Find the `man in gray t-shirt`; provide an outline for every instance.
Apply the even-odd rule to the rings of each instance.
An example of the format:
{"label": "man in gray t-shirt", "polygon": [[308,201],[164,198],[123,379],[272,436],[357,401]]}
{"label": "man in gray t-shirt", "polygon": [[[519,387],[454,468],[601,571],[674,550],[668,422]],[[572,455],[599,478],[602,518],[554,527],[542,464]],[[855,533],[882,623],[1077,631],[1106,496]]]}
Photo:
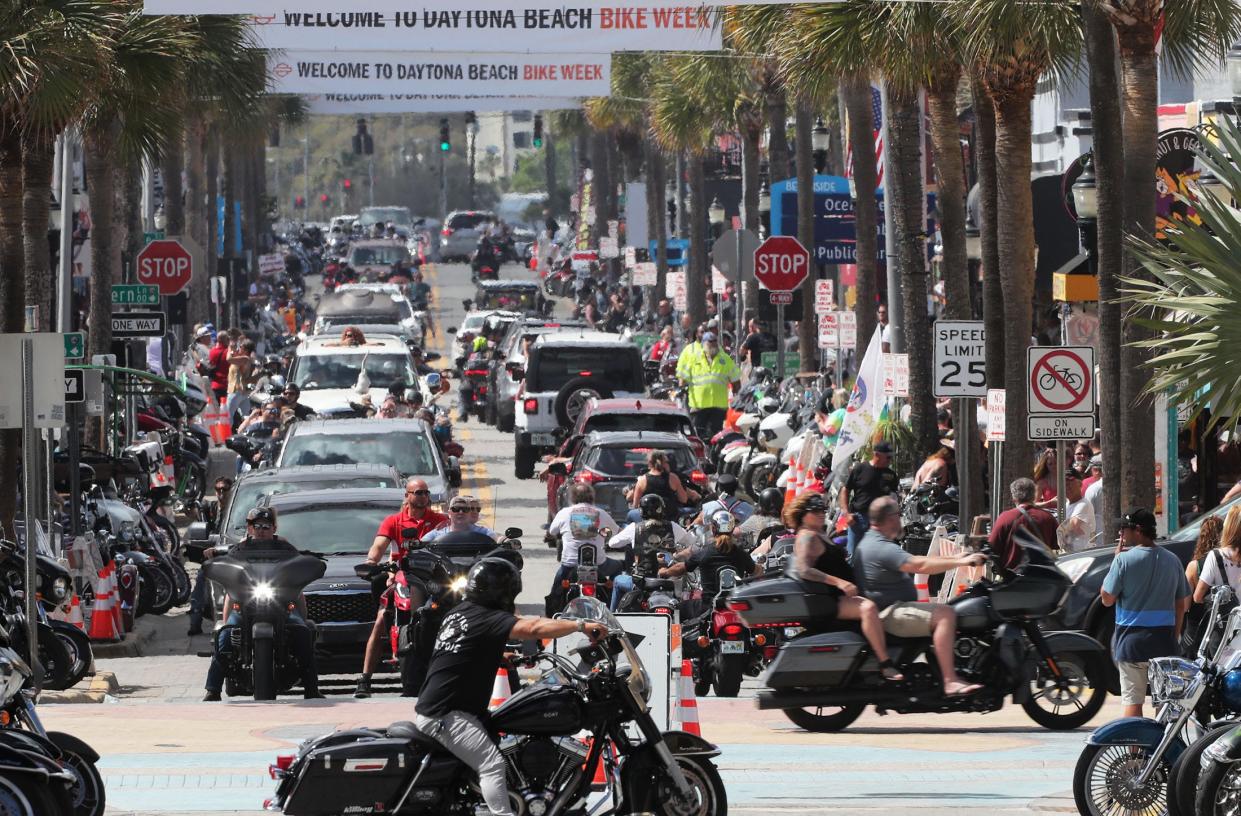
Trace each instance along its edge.
{"label": "man in gray t-shirt", "polygon": [[894,540],[901,532],[900,508],[892,497],[881,497],[872,502],[869,511],[870,528],[859,542],[852,556],[852,566],[862,592],[881,608],[880,617],[888,634],[904,638],[931,637],[943,680],[945,696],[961,696],[979,691],[980,686],[963,682],[955,672],[953,652],[956,624],[955,611],[948,605],[918,602],[912,574],[939,574],[953,568],[980,565],[986,559],[979,553],[958,557],[915,556],[903,550]]}

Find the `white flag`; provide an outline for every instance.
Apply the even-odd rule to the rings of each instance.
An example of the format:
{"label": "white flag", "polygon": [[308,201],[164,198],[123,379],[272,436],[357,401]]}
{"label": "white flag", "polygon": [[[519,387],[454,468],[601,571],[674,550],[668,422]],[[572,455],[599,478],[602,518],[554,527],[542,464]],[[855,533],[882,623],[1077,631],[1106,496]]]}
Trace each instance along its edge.
{"label": "white flag", "polygon": [[836,471],[846,465],[854,453],[863,448],[873,432],[884,404],[883,378],[882,329],[878,326],[869,343],[846,408],[846,413],[832,458],[832,470]]}

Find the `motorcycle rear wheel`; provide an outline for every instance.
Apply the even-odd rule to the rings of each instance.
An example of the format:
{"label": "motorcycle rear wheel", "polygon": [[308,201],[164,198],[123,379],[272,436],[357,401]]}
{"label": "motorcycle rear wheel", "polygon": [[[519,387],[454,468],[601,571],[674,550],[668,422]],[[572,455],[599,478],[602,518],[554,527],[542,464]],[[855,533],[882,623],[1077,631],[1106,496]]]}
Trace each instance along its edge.
{"label": "motorcycle rear wheel", "polygon": [[696,697],[704,697],[710,692],[714,679],[714,664],[708,655],[692,662],[695,670],[694,685],[694,692]]}
{"label": "motorcycle rear wheel", "polygon": [[1022,704],[1023,711],[1036,723],[1051,730],[1073,730],[1090,721],[1106,702],[1107,686],[1100,659],[1087,663],[1079,653],[1061,653],[1052,656],[1065,681],[1064,688],[1057,687],[1044,666],[1039,665],[1035,676],[1030,682],[1030,696]]}
{"label": "motorcycle rear wheel", "polygon": [[76,816],[66,788],[59,780],[42,785],[32,777],[12,775],[14,776],[0,776],[0,816],[72,816]]}
{"label": "motorcycle rear wheel", "polygon": [[43,686],[45,689],[62,690],[69,688],[74,684],[74,661],[64,643],[49,627],[40,623],[38,649],[40,662],[43,666],[45,674]]}
{"label": "motorcycle rear wheel", "polygon": [[62,749],[65,766],[75,777],[75,782],[70,786],[69,793],[72,805],[72,816],[103,816],[106,804],[106,792],[102,776],[95,764],[79,754]]}
{"label": "motorcycle rear wheel", "polygon": [[150,579],[150,584],[152,589],[150,603],[150,612],[157,615],[162,615],[171,609],[176,599],[176,590],[174,581],[170,570],[161,565],[155,565],[148,572],[146,577]]}
{"label": "motorcycle rear wheel", "polygon": [[1085,816],[1106,816],[1117,811],[1118,807],[1126,812],[1164,813],[1168,798],[1168,773],[1171,764],[1164,761],[1141,790],[1132,790],[1127,783],[1139,774],[1151,755],[1151,747],[1135,745],[1088,745],[1083,751],[1076,764],[1073,781],[1074,798],[1079,812]]}
{"label": "motorcycle rear wheel", "polygon": [[65,648],[69,658],[71,667],[69,675],[66,681],[70,687],[75,685],[85,677],[90,668],[92,661],[92,650],[89,639],[86,634],[72,625],[57,621],[50,621],[49,625],[52,631]]}
{"label": "motorcycle rear wheel", "polygon": [[854,704],[846,706],[790,708],[783,709],[783,713],[795,724],[808,731],[819,733],[828,733],[842,731],[854,722],[865,710],[865,704]]}
{"label": "motorcycle rear wheel", "polygon": [[1195,800],[1195,813],[1207,816],[1235,816],[1241,813],[1241,762],[1225,763],[1214,761],[1202,768]]}
{"label": "motorcycle rear wheel", "polygon": [[177,559],[173,559],[170,565],[173,576],[175,593],[174,598],[174,606],[181,606],[185,605],[189,602],[192,591],[192,584],[186,571],[183,564]]}

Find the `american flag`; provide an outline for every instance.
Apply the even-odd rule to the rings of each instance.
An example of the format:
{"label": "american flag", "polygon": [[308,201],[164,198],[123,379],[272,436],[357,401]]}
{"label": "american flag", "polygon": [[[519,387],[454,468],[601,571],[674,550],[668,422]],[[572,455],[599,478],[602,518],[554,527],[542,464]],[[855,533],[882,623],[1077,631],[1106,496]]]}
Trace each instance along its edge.
{"label": "american flag", "polygon": [[[882,188],[884,180],[884,149],[882,133],[882,97],[878,88],[871,86],[872,113],[874,130],[873,139],[877,172],[877,186]],[[845,174],[847,178],[852,178],[854,174],[852,143],[847,146]]]}

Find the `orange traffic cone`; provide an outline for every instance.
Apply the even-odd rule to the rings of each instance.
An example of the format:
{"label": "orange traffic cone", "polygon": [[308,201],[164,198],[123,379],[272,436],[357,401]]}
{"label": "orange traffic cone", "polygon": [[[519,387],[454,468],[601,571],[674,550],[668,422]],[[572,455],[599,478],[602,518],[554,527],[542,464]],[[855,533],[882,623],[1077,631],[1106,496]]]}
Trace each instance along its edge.
{"label": "orange traffic cone", "polygon": [[784,500],[785,504],[790,503],[797,494],[797,488],[796,484],[797,478],[797,466],[795,458],[790,456],[787,470],[789,477],[786,482],[786,486]]}
{"label": "orange traffic cone", "polygon": [[114,625],[112,610],[113,597],[109,587],[106,570],[101,570],[98,575],[99,579],[96,583],[94,605],[92,611],[88,636],[91,640],[106,642],[115,642],[119,640]]}
{"label": "orange traffic cone", "polygon": [[497,670],[496,678],[494,682],[492,695],[489,705],[489,709],[495,709],[512,696],[507,669],[502,667]]}
{"label": "orange traffic cone", "polygon": [[85,624],[80,601],[80,597],[75,593],[73,596],[67,617],[67,622],[76,627],[80,630],[85,631]]}
{"label": "orange traffic cone", "polygon": [[696,698],[693,685],[691,660],[683,658],[682,663],[677,705],[681,727],[684,732],[697,736],[702,736],[698,717]]}
{"label": "orange traffic cone", "polygon": [[122,605],[119,594],[119,585],[116,573],[116,565],[114,561],[109,563],[107,568],[109,584],[112,600],[112,605],[111,609],[115,630],[118,634],[118,637],[123,639],[125,631],[124,621],[122,609]]}

